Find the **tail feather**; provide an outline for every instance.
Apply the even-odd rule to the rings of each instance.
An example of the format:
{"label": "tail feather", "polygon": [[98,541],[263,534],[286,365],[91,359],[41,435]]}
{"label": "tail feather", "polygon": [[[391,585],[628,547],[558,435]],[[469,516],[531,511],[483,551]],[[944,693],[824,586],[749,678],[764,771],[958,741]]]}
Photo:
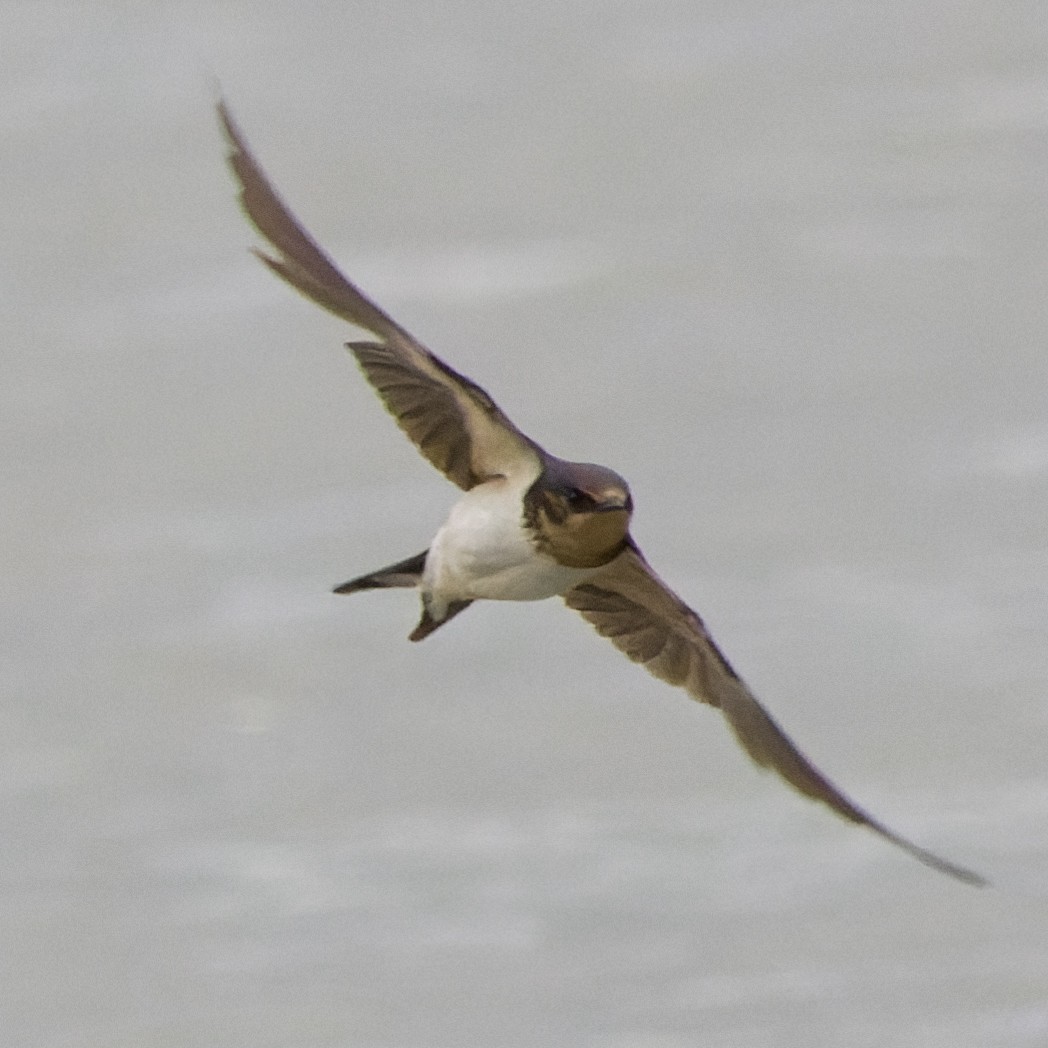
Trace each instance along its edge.
{"label": "tail feather", "polygon": [[[374,572],[350,580],[334,588],[333,593],[348,594],[368,590],[387,588],[417,588],[421,582],[428,550],[417,555]],[[439,619],[434,618],[424,597],[422,615],[418,624],[409,636],[411,641],[419,641],[429,635],[471,604],[472,600],[451,601],[443,617]]]}
{"label": "tail feather", "polygon": [[334,588],[333,593],[348,594],[366,590],[386,588],[413,588],[418,586],[422,576],[428,551],[419,554],[374,572],[350,580]]}
{"label": "tail feather", "polygon": [[449,603],[444,617],[438,620],[431,615],[430,610],[424,600],[422,615],[418,624],[408,637],[412,641],[420,641],[429,635],[456,615],[470,606],[473,600],[462,600]]}

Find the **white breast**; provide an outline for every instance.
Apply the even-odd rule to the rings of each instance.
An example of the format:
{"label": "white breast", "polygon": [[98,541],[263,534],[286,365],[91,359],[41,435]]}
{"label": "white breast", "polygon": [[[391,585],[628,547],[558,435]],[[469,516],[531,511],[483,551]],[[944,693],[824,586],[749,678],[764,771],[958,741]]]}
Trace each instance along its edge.
{"label": "white breast", "polygon": [[523,527],[522,498],[526,486],[500,478],[470,489],[456,504],[431,544],[421,587],[438,609],[450,601],[478,599],[527,601],[543,599],[563,593],[593,573],[593,569],[566,568],[536,550]]}

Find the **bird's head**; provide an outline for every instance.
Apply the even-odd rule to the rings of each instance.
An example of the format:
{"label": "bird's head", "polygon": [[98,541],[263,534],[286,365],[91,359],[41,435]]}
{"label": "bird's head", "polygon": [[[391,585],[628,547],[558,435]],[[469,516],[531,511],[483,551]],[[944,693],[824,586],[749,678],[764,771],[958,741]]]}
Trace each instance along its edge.
{"label": "bird's head", "polygon": [[540,547],[561,563],[573,567],[596,567],[607,563],[620,553],[626,544],[633,505],[628,485],[620,475],[603,466],[552,459],[525,497],[526,512]]}

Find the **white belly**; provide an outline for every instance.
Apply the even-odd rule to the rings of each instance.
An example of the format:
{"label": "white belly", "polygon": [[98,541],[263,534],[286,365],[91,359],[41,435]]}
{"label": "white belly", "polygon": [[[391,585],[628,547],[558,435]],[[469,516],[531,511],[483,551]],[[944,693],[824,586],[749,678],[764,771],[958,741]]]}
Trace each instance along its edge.
{"label": "white belly", "polygon": [[422,589],[437,609],[452,601],[479,599],[526,601],[544,599],[563,593],[592,574],[595,570],[564,567],[536,550],[522,527],[521,491],[515,491],[504,479],[480,485],[465,494],[455,505],[431,544],[422,581]]}

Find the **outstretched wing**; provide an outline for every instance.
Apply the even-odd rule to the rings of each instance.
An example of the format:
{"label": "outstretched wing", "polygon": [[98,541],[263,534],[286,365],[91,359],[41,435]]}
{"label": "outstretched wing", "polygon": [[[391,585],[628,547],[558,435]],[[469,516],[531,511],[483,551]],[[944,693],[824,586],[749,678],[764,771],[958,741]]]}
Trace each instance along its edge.
{"label": "outstretched wing", "polygon": [[875,819],[844,795],[799,750],[760,703],[718,649],[698,615],[684,603],[656,576],[634,545],[589,581],[570,589],[563,599],[630,659],[641,664],[659,679],[684,688],[692,697],[721,710],[743,748],[758,765],[774,770],[800,793],[825,804],[850,821],[864,825],[928,865],[972,885],[986,885],[984,878],[910,843]]}
{"label": "outstretched wing", "polygon": [[280,199],[251,152],[224,102],[218,103],[218,115],[229,144],[228,162],[239,184],[239,202],[250,221],[275,250],[275,254],[255,252],[267,266],[304,295],[341,318],[376,335],[377,341],[348,343],[364,373],[402,429],[425,457],[459,487],[468,489],[490,478],[541,471],[541,451],[512,424],[484,390],[431,353],[341,274]]}

